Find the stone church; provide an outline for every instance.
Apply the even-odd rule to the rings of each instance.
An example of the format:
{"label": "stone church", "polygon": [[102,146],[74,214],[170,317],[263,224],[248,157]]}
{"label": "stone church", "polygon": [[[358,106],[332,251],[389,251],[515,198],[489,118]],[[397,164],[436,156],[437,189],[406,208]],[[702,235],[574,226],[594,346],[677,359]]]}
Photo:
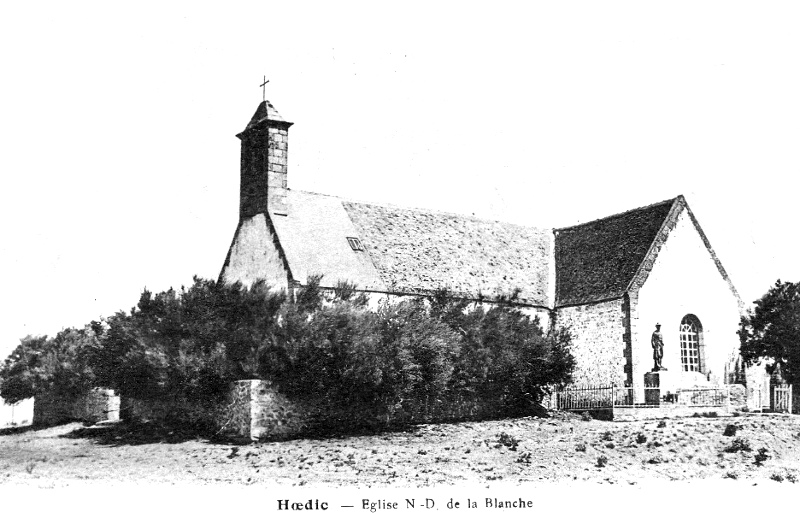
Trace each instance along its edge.
{"label": "stone church", "polygon": [[670,387],[727,382],[738,352],[738,325],[743,306],[737,292],[683,196],[575,226],[555,229],[542,229],[454,214],[359,202],[287,188],[288,131],[292,123],[284,120],[269,101],[261,102],[249,123],[237,137],[241,140],[240,216],[219,280],[248,285],[259,279],[290,292],[306,284],[309,276],[323,275],[322,287],[333,287],[346,280],[373,297],[401,297],[425,295],[443,287],[462,297],[479,298],[488,303],[517,290],[519,307],[540,318],[546,327],[567,327],[572,333],[576,383],[643,387],[645,374],[654,370],[653,332],[657,323],[663,338],[662,372],[669,372]]}

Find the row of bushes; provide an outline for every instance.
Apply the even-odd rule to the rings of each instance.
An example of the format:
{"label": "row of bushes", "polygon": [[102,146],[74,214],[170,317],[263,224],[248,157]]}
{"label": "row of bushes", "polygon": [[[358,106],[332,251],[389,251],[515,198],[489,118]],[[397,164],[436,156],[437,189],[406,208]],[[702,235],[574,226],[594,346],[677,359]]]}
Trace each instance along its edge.
{"label": "row of bushes", "polygon": [[234,380],[255,378],[271,380],[285,395],[331,410],[368,409],[378,417],[401,422],[416,404],[456,397],[495,398],[494,416],[522,414],[538,403],[548,385],[568,382],[574,365],[567,332],[546,333],[539,323],[514,307],[511,299],[489,308],[450,298],[444,290],[431,298],[381,302],[376,308],[368,308],[366,298],[344,283],[334,291],[322,291],[316,278],[292,297],[270,291],[262,282],[248,288],[195,278],[192,287],[153,294],[145,290],[136,307],[80,329],[69,328],[52,337],[26,337],[0,368],[0,395],[12,402],[46,392],[77,394],[96,386],[112,388],[131,398],[190,403],[222,402]]}

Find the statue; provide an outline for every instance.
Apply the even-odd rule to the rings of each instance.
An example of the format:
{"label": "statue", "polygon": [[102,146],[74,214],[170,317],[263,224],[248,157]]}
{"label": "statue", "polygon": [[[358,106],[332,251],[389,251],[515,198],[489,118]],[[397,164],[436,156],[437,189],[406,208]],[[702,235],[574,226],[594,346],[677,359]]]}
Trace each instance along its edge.
{"label": "statue", "polygon": [[652,372],[655,372],[666,369],[662,367],[663,350],[664,346],[663,339],[663,335],[660,331],[661,324],[656,323],[656,329],[653,333],[651,339],[651,343],[653,350],[654,367]]}

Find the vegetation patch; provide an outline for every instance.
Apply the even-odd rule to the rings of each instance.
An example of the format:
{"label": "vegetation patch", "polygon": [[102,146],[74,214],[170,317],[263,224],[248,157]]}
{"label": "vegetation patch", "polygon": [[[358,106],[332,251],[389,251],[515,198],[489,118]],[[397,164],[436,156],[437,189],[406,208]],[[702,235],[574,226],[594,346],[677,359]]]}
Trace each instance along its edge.
{"label": "vegetation patch", "polygon": [[729,446],[724,449],[724,452],[728,453],[747,452],[753,451],[752,450],[750,443],[747,439],[741,437],[737,437]]}
{"label": "vegetation patch", "polygon": [[516,451],[519,444],[520,440],[504,432],[497,436],[497,441],[494,448],[499,448],[503,446],[507,447],[510,451]]}
{"label": "vegetation patch", "polygon": [[214,416],[187,416],[186,412],[202,410],[212,412],[223,407],[232,382],[245,379],[268,379],[285,397],[320,413],[313,423],[314,431],[360,432],[365,429],[384,429],[443,419],[515,417],[538,411],[549,386],[568,383],[575,364],[566,330],[546,334],[538,319],[521,312],[513,295],[490,306],[454,298],[445,290],[426,298],[416,298],[369,308],[367,298],[346,282],[331,290],[322,290],[319,277],[310,277],[306,286],[290,297],[273,291],[262,281],[248,288],[196,278],[192,287],[155,293],[143,291],[136,307],[78,328],[66,328],[53,337],[26,337],[0,367],[0,394],[8,403],[50,392],[76,396],[97,387],[114,389],[123,397],[183,406],[170,409],[172,424],[182,424],[207,433],[215,433]]}
{"label": "vegetation patch", "polygon": [[740,427],[734,424],[728,424],[725,429],[723,433],[723,436],[729,436],[727,437],[735,436],[739,428]]}
{"label": "vegetation patch", "polygon": [[758,449],[757,453],[754,458],[756,466],[763,466],[764,462],[771,457],[768,453],[768,449],[762,447],[762,448]]}

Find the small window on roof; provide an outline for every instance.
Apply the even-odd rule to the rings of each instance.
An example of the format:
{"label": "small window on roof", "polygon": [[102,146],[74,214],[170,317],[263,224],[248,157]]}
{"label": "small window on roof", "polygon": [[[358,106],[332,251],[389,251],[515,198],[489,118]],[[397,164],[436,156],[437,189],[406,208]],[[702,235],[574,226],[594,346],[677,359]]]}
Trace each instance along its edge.
{"label": "small window on roof", "polygon": [[347,240],[352,250],[357,251],[365,251],[365,249],[363,245],[359,239],[354,237],[347,237]]}

